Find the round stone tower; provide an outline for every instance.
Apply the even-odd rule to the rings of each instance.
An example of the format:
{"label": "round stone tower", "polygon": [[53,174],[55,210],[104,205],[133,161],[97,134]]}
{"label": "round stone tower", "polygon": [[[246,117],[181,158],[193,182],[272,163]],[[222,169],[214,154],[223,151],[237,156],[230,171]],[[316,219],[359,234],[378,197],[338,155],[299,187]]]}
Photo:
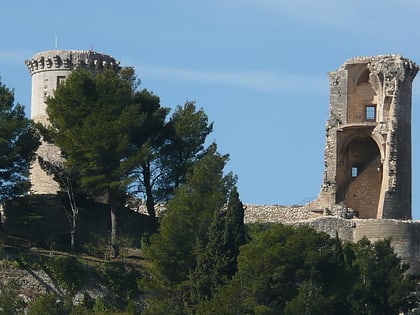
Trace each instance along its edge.
{"label": "round stone tower", "polygon": [[[50,50],[35,54],[30,60],[26,60],[25,62],[31,74],[32,78],[31,117],[34,121],[47,125],[48,119],[46,112],[46,102],[47,98],[53,96],[55,90],[68,76],[73,70],[84,69],[97,73],[105,69],[119,70],[119,63],[111,56],[92,51],[64,50]],[[59,189],[59,185],[48,175],[42,169],[37,161],[32,165],[30,175],[32,187],[32,192],[38,194],[55,194]],[[48,161],[59,161],[60,157],[58,148],[43,142],[37,152],[37,155]]]}

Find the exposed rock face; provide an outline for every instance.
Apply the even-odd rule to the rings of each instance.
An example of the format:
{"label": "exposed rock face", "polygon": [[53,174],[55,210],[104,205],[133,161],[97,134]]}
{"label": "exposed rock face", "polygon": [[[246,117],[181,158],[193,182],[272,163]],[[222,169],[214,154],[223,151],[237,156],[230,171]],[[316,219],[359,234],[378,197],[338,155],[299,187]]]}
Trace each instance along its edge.
{"label": "exposed rock face", "polygon": [[[45,271],[28,268],[24,269],[18,268],[11,263],[3,260],[0,264],[0,279],[5,282],[16,281],[21,288],[21,294],[26,302],[35,299],[41,295],[49,293],[54,293],[59,297],[64,299],[66,293]],[[110,295],[109,291],[105,286],[98,282],[91,281],[91,282],[80,289],[74,296],[75,302],[82,299],[84,295],[90,296],[92,299],[103,298]]]}

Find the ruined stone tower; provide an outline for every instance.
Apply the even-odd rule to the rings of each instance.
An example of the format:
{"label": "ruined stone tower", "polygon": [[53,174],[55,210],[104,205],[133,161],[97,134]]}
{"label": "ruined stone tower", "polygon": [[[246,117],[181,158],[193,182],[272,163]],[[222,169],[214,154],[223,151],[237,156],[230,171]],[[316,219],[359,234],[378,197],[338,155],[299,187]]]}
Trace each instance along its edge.
{"label": "ruined stone tower", "polygon": [[399,55],[372,56],[348,59],[337,71],[329,73],[330,81],[330,112],[326,127],[325,170],[321,191],[315,203],[320,208],[330,209],[339,205],[353,209],[360,218],[393,219],[411,219],[411,112],[412,82],[419,68],[415,63]]}
{"label": "ruined stone tower", "polygon": [[[26,60],[25,62],[31,74],[32,78],[31,117],[34,121],[39,122],[45,125],[48,124],[48,118],[46,112],[46,101],[48,97],[52,96],[55,90],[66,78],[73,70],[80,69],[85,69],[94,72],[99,72],[106,68],[119,69],[119,63],[113,57],[92,51],[60,50],[51,50],[35,54],[30,60]],[[31,175],[32,191],[37,194],[55,194],[59,189],[59,185],[49,176],[42,170],[39,164],[36,161],[31,168]],[[37,152],[37,154],[50,161],[58,160],[60,155],[58,148],[43,142]]]}

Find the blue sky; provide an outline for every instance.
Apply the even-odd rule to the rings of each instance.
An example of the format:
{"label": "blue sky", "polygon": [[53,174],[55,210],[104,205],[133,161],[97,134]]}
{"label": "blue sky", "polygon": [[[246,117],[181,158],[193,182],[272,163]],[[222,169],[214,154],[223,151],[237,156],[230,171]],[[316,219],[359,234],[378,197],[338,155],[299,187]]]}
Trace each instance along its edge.
{"label": "blue sky", "polygon": [[[56,35],[59,49],[94,50],[112,55],[125,66],[135,66],[143,86],[161,97],[161,105],[172,108],[194,99],[215,124],[209,140],[217,142],[220,152],[231,154],[227,169],[238,175],[239,191],[244,202],[258,204],[295,204],[304,203],[316,197],[320,188],[324,166],[325,123],[328,117],[329,87],[327,72],[334,71],[350,57],[396,53],[420,63],[420,34],[418,23],[420,12],[420,2],[413,0],[318,1],[306,0],[189,0],[120,1],[74,0],[69,2],[13,0],[0,3],[1,44],[0,49],[0,75],[3,83],[15,90],[16,101],[26,106],[29,116],[31,85],[31,79],[23,61],[40,51],[54,49]],[[420,129],[420,84],[416,78],[413,89],[413,216],[420,220]]]}

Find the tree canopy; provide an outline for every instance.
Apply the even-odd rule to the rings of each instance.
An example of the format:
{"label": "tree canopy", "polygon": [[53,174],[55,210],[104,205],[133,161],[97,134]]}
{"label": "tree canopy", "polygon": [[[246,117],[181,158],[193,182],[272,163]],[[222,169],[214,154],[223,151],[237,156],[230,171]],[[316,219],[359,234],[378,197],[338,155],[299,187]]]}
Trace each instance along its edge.
{"label": "tree canopy", "polygon": [[298,227],[276,225],[271,228],[255,235],[253,240],[242,247],[238,259],[238,270],[231,282],[219,290],[210,301],[202,304],[198,313],[203,314],[343,314],[397,314],[414,308],[419,301],[415,294],[417,282],[416,278],[406,274],[407,268],[395,254],[388,240],[379,241],[373,244],[366,239],[353,243],[343,243],[337,239],[332,239],[324,233],[320,233],[306,226]]}
{"label": "tree canopy", "polygon": [[60,149],[65,159],[64,171],[77,181],[77,187],[92,197],[105,196],[111,211],[111,243],[116,244],[117,222],[116,213],[117,205],[122,203],[126,193],[133,193],[145,199],[148,212],[154,223],[155,231],[158,224],[154,205],[158,201],[167,201],[172,198],[174,190],[184,182],[187,174],[195,163],[204,153],[204,143],[208,134],[213,130],[203,109],[197,110],[194,102],[187,102],[183,107],[179,105],[167,122],[169,109],[161,107],[159,97],[145,89],[137,91],[137,81],[133,68],[124,68],[117,72],[109,70],[96,74],[85,71],[75,71],[57,89],[53,97],[47,99],[47,112],[51,124],[49,128],[49,137]]}
{"label": "tree canopy", "polygon": [[[151,263],[150,267],[151,281],[145,285],[149,288],[149,299],[155,303],[154,307],[165,307],[171,315],[176,310],[183,309],[184,305],[190,305],[193,298],[194,290],[191,284],[191,276],[200,260],[200,246],[205,246],[210,242],[217,246],[215,237],[223,237],[223,231],[219,236],[218,231],[220,222],[218,218],[227,201],[229,191],[232,189],[235,179],[232,174],[224,175],[223,172],[228,156],[219,154],[216,149],[216,145],[212,144],[207,151],[194,165],[185,182],[175,192],[174,198],[168,202],[167,213],[162,219],[158,233],[152,236],[150,240],[151,244],[145,249],[145,254]],[[195,273],[197,277],[203,275]],[[155,308],[151,313],[158,310]]]}
{"label": "tree canopy", "polygon": [[47,100],[47,112],[51,125],[49,129],[52,138],[61,150],[65,158],[65,168],[77,170],[80,187],[89,195],[96,197],[105,196],[110,207],[111,213],[111,244],[116,245],[117,224],[116,213],[118,203],[124,196],[128,183],[128,173],[125,165],[130,163],[132,156],[129,133],[133,129],[137,128],[145,122],[144,114],[141,108],[141,104],[133,100],[132,82],[115,71],[108,70],[95,75],[89,72],[80,70],[72,72],[65,82],[59,86],[53,97]]}
{"label": "tree canopy", "polygon": [[204,153],[204,144],[208,135],[212,130],[212,124],[208,124],[208,117],[202,109],[197,109],[194,102],[188,102],[183,106],[177,106],[172,116],[166,121],[168,109],[160,107],[158,97],[145,90],[136,94],[136,98],[142,104],[142,108],[145,113],[147,123],[138,129],[134,129],[131,134],[132,140],[132,149],[135,153],[136,158],[132,160],[134,166],[132,174],[133,181],[130,190],[145,200],[148,212],[151,217],[156,218],[155,202],[168,202],[173,196],[175,189],[185,182],[188,173],[194,164]]}
{"label": "tree canopy", "polygon": [[0,202],[26,193],[30,187],[29,178],[29,167],[31,162],[35,156],[35,152],[39,145],[39,137],[33,123],[25,117],[24,108],[21,104],[15,104],[14,96],[14,92],[8,88],[0,81]]}

